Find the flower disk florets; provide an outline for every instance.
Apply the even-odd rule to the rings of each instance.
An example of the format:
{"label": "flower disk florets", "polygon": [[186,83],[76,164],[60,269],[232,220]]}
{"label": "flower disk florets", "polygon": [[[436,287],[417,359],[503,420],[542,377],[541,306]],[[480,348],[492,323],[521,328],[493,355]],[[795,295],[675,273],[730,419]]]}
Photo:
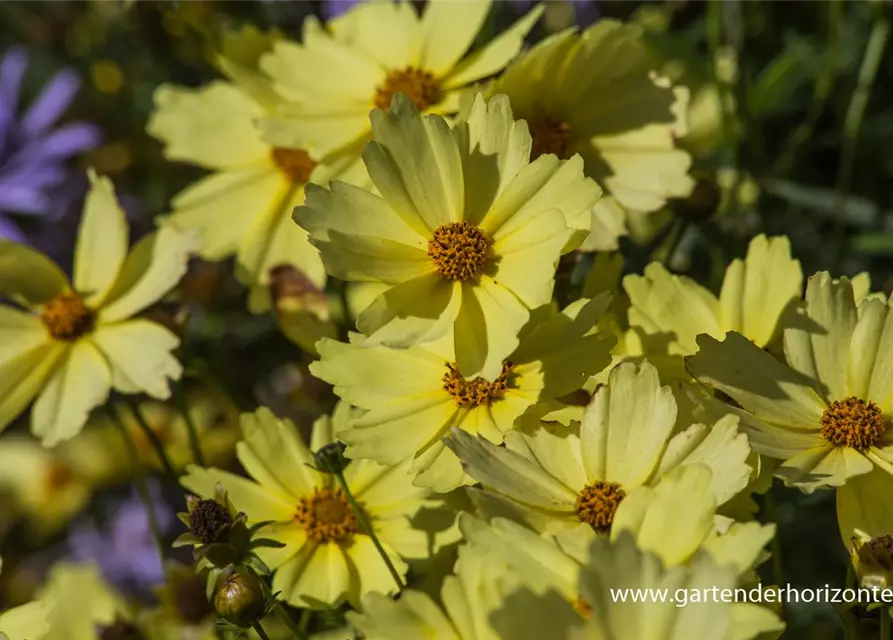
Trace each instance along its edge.
{"label": "flower disk florets", "polygon": [[571,128],[567,123],[558,121],[548,118],[542,118],[531,121],[528,126],[532,140],[531,161],[536,159],[545,154],[554,154],[560,159],[567,159],[572,155],[571,150],[572,145]]}
{"label": "flower disk florets", "polygon": [[514,368],[514,363],[506,361],[499,376],[492,382],[480,377],[468,380],[463,377],[457,367],[457,363],[447,363],[447,371],[443,377],[443,387],[454,399],[457,405],[461,407],[471,407],[488,404],[493,400],[503,397],[509,386],[511,374]]}
{"label": "flower disk florets", "polygon": [[882,438],[886,431],[886,421],[880,408],[873,402],[868,402],[852,396],[845,399],[832,402],[824,412],[821,418],[822,436],[836,446],[849,447],[860,451],[864,451],[874,445]]}
{"label": "flower disk florets", "polygon": [[200,500],[196,506],[189,514],[189,520],[190,532],[204,544],[209,544],[214,542],[217,534],[221,528],[232,524],[233,520],[225,506],[214,500]]}
{"label": "flower disk florets", "polygon": [[578,495],[575,507],[577,515],[581,521],[587,523],[598,533],[605,534],[609,532],[617,509],[626,494],[618,483],[598,481],[583,488]]}
{"label": "flower disk florets", "polygon": [[437,81],[433,74],[424,70],[409,66],[402,70],[391,72],[381,86],[377,88],[374,102],[376,107],[385,111],[389,109],[393,97],[397,92],[402,92],[422,111],[439,102],[441,98],[441,91]]}
{"label": "flower disk florets", "polygon": [[273,148],[271,152],[271,157],[278,170],[292,182],[296,184],[305,184],[309,182],[312,172],[316,165],[316,161],[312,160],[307,152],[301,149]]}
{"label": "flower disk florets", "polygon": [[309,538],[316,541],[325,542],[333,541],[338,542],[346,539],[358,532],[358,524],[349,501],[341,489],[321,489],[315,491],[313,495],[301,499],[295,515],[295,520],[303,526]]}
{"label": "flower disk florets", "polygon": [[454,281],[470,281],[477,278],[485,266],[490,255],[492,242],[481,229],[464,221],[449,223],[439,226],[428,243],[427,253],[433,260],[437,270],[444,278]]}
{"label": "flower disk florets", "polygon": [[46,304],[41,315],[41,320],[54,339],[66,341],[73,341],[92,331],[95,323],[95,313],[84,302],[81,297],[74,293],[66,293],[58,296]]}

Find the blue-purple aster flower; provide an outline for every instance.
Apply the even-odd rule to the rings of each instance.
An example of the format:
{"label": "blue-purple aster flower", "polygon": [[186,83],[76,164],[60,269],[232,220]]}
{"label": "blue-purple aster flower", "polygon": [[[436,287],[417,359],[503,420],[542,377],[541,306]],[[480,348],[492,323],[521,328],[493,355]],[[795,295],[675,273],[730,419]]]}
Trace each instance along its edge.
{"label": "blue-purple aster flower", "polygon": [[77,76],[70,70],[59,71],[48,81],[34,101],[25,109],[19,109],[21,83],[29,62],[26,52],[17,46],[7,50],[0,59],[0,236],[24,242],[21,230],[8,215],[45,216],[53,211],[53,192],[65,183],[69,175],[66,164],[69,159],[99,142],[100,134],[95,126],[82,122],[75,122],[56,127],[57,123],[72,102],[81,84]]}
{"label": "blue-purple aster flower", "polygon": [[[139,496],[135,494],[119,507],[105,527],[98,527],[92,522],[82,521],[74,525],[68,537],[70,555],[74,560],[95,562],[100,568],[105,579],[120,590],[131,595],[144,595],[163,582],[165,577],[163,563],[153,538],[146,509]],[[169,531],[175,518],[170,508],[164,504],[156,484],[151,491],[155,514],[162,533]]]}

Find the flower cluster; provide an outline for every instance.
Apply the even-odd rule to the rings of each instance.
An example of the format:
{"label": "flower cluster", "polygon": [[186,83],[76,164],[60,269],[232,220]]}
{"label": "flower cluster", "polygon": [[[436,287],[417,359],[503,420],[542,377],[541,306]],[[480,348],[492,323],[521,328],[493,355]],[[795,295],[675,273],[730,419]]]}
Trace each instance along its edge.
{"label": "flower cluster", "polygon": [[[158,85],[145,131],[162,143],[165,157],[206,171],[173,197],[152,231],[131,247],[128,224],[110,179],[91,170],[70,274],[27,244],[0,239],[0,429],[21,419],[40,444],[18,432],[0,440],[0,488],[9,489],[40,537],[59,532],[84,506],[100,480],[120,476],[107,459],[125,456],[147,511],[133,501],[115,521],[114,559],[96,526],[71,536],[79,562],[56,564],[31,602],[0,614],[0,635],[13,640],[193,640],[253,633],[260,638],[496,639],[737,640],[779,636],[785,618],[763,604],[719,601],[686,608],[669,601],[617,602],[618,589],[747,589],[777,558],[776,525],[755,514],[775,478],[800,492],[835,491],[841,538],[861,585],[893,585],[893,358],[893,299],[872,290],[867,275],[836,278],[823,271],[806,278],[786,236],[754,235],[744,256],[720,265],[719,293],[671,268],[671,255],[624,264],[625,235],[693,193],[692,156],[677,143],[686,130],[687,90],[662,73],[639,27],[609,19],[536,38],[545,6],[537,5],[495,35],[488,21],[492,3],[431,0],[420,11],[412,2],[356,2],[325,24],[308,16],[296,41],[248,26],[217,43],[212,62],[222,77],[200,88]],[[250,329],[267,320],[303,352],[300,366],[271,375],[264,402],[232,392],[241,369],[268,365]],[[220,332],[204,343],[213,305],[195,301],[202,268],[230,259],[245,333]],[[157,518],[144,469],[186,506],[174,544]],[[152,607],[126,593],[120,579],[162,586]],[[39,100],[22,125],[43,132],[58,111]],[[0,65],[0,101],[17,69],[12,53]],[[240,350],[240,362],[217,357],[229,347]]]}

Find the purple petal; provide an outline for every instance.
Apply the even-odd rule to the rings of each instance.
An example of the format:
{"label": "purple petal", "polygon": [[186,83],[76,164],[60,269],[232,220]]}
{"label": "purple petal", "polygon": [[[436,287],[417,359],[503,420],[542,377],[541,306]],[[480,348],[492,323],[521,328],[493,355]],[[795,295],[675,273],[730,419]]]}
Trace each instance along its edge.
{"label": "purple petal", "polygon": [[86,123],[72,123],[56,130],[49,134],[30,143],[20,151],[20,155],[53,160],[58,159],[64,159],[96,146],[102,137],[99,131],[94,125]]}
{"label": "purple petal", "polygon": [[17,185],[7,184],[0,186],[0,211],[31,215],[44,215],[50,206],[50,199],[39,190],[29,185]]}
{"label": "purple petal", "polygon": [[3,216],[0,216],[0,239],[11,240],[23,244],[27,244],[25,237],[21,230],[9,219]]}
{"label": "purple petal", "polygon": [[363,0],[326,0],[323,4],[322,12],[326,19],[332,19],[346,12],[362,1]]}
{"label": "purple petal", "polygon": [[0,60],[0,109],[14,112],[18,104],[21,82],[28,65],[28,55],[22,47],[11,47]]}
{"label": "purple petal", "polygon": [[44,87],[38,97],[25,114],[21,122],[22,131],[29,135],[38,135],[52,126],[68,108],[81,85],[80,78],[73,72],[66,69],[57,73]]}

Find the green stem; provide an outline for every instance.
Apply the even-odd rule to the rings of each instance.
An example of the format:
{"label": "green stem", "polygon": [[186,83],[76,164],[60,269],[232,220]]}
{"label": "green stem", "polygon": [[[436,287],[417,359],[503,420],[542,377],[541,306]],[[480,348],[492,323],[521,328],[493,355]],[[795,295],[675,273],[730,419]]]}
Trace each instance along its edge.
{"label": "green stem", "polygon": [[335,475],[350,504],[354,511],[356,517],[360,522],[363,528],[372,541],[387,567],[399,590],[403,590],[404,586],[402,579],[382,546],[374,530],[370,521],[365,513],[359,506],[350,490],[342,472],[338,471]]}
{"label": "green stem", "polygon": [[891,622],[890,613],[887,608],[880,608],[880,640],[891,640]]}
{"label": "green stem", "polygon": [[198,465],[204,467],[206,463],[200,447],[197,428],[190,412],[188,405],[180,391],[179,390],[174,393],[174,400],[184,420],[186,426],[190,446],[194,460]]}
{"label": "green stem", "polygon": [[312,609],[303,609],[299,623],[299,628],[302,632],[306,633],[309,627],[312,616]]}
{"label": "green stem", "polygon": [[854,166],[856,145],[863,118],[888,38],[890,26],[884,14],[883,9],[879,9],[862,60],[858,76],[857,86],[850,100],[844,120],[842,152],[836,180],[834,205],[835,219],[834,247],[836,262],[840,261],[845,233],[844,214],[844,199],[850,190]]}
{"label": "green stem", "polygon": [[261,639],[262,640],[270,640],[269,637],[264,630],[260,622],[256,622],[253,626],[254,630]]}
{"label": "green stem", "polygon": [[129,458],[134,471],[136,488],[146,510],[149,527],[159,554],[159,558],[163,561],[165,554],[165,546],[152,501],[144,471],[139,459],[138,451],[122,419],[113,403],[109,403],[108,408],[111,419],[120,432]]}
{"label": "green stem", "polygon": [[178,475],[168,457],[164,449],[164,445],[149,424],[142,412],[137,401],[128,398],[127,402],[135,419],[154,449],[163,467],[166,474],[176,483],[178,482]]}

